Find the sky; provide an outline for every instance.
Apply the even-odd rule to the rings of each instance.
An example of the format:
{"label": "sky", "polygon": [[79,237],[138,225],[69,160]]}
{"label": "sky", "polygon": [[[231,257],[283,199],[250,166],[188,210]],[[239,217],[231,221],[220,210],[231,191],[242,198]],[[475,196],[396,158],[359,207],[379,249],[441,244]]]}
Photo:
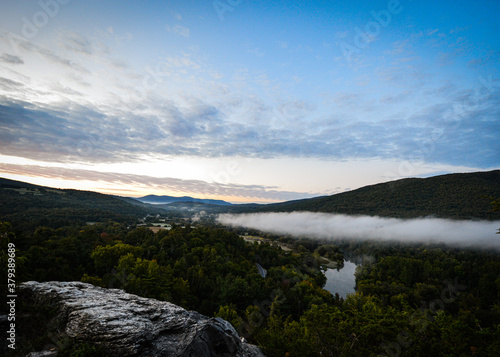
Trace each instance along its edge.
{"label": "sky", "polygon": [[134,197],[151,194],[221,199],[234,203],[253,202],[266,203],[333,194],[373,184],[406,177],[426,177],[446,173],[500,169],[500,35],[498,21],[500,2],[495,0],[474,1],[274,1],[212,0],[152,1],[3,0],[0,4],[0,177],[60,188],[73,188]]}

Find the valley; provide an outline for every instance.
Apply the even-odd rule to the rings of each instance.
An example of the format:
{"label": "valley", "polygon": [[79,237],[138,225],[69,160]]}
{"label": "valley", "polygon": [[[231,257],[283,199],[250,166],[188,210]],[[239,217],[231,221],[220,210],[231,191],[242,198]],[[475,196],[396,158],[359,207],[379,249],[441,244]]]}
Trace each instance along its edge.
{"label": "valley", "polygon": [[[239,336],[260,347],[266,356],[281,356],[292,351],[298,356],[317,356],[326,351],[342,351],[343,355],[391,354],[387,346],[400,346],[402,332],[412,340],[403,346],[410,355],[419,355],[437,351],[442,354],[461,354],[473,348],[485,356],[494,355],[500,350],[496,337],[499,332],[500,250],[480,248],[488,240],[480,240],[474,230],[463,236],[476,245],[463,245],[435,240],[411,240],[411,236],[419,233],[401,230],[399,239],[378,239],[369,235],[351,236],[346,233],[327,233],[333,224],[320,219],[336,219],[335,228],[351,220],[358,228],[370,219],[378,219],[376,225],[436,222],[482,224],[488,222],[494,241],[499,217],[491,198],[500,192],[499,171],[412,181],[410,191],[405,180],[331,196],[271,205],[231,205],[188,201],[154,204],[90,192],[49,188],[8,180],[0,180],[0,228],[2,250],[9,244],[15,244],[19,283],[29,281],[84,282],[98,287],[118,289],[147,298],[170,302],[210,317],[219,317],[230,322]],[[24,346],[23,353],[40,349],[51,341],[54,331],[37,328],[21,318],[18,341]],[[438,204],[430,201],[425,212],[420,204],[411,204],[415,189],[425,197],[432,195],[441,198],[454,191],[462,192],[458,208],[458,196],[452,194]],[[73,340],[60,351],[73,354],[80,349],[98,350],[92,343]],[[444,218],[407,219],[417,213]],[[249,223],[256,217],[272,217],[255,226]],[[400,207],[410,207],[395,215],[391,200]],[[353,211],[365,214],[371,213],[380,217],[346,215]],[[29,318],[29,307],[20,306],[21,314]],[[469,231],[462,225],[462,233],[448,231],[447,235],[455,236]],[[331,207],[345,207],[337,213],[330,212]],[[224,225],[224,217],[239,218]],[[315,207],[316,211],[304,212],[306,207]],[[386,191],[393,189],[398,193],[393,196]],[[476,219],[467,221],[456,219],[466,217]],[[432,185],[439,183],[439,193]],[[17,355],[6,350],[8,356]],[[324,341],[329,347],[317,342]]]}

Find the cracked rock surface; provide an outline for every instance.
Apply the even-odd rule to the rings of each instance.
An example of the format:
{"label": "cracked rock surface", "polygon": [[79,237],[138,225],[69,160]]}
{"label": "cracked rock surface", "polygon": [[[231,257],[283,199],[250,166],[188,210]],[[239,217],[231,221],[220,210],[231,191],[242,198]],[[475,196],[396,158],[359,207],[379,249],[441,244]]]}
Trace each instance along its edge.
{"label": "cracked rock surface", "polygon": [[223,356],[260,357],[264,356],[258,347],[242,342],[231,324],[220,318],[210,318],[193,311],[188,311],[172,303],[145,298],[130,294],[118,289],[106,289],[85,283],[77,282],[28,282],[20,285],[18,290],[24,300],[36,305],[53,306],[57,308],[57,322],[65,331],[68,336],[82,342],[93,343],[103,346],[111,356],[145,356],[202,357]]}

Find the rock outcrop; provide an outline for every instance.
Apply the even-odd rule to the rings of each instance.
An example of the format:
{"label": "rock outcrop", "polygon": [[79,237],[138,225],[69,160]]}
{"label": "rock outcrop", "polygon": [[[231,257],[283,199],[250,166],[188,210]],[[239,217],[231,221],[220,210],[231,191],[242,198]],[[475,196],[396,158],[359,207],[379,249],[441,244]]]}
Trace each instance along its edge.
{"label": "rock outcrop", "polygon": [[67,336],[81,342],[99,345],[104,348],[110,356],[188,356],[199,357],[226,356],[259,357],[263,356],[262,352],[255,346],[242,342],[231,324],[221,318],[209,318],[196,312],[190,311],[168,302],[144,298],[116,289],[106,289],[79,282],[28,282],[20,285],[18,291],[24,301],[35,305],[55,307],[57,312],[54,321]]}

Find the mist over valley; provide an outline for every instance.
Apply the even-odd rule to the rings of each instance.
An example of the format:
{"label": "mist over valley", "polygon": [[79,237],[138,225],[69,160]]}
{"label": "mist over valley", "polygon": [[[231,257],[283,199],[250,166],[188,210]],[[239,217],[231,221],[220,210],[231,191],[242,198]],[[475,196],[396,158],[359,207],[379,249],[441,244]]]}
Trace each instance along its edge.
{"label": "mist over valley", "polygon": [[402,243],[444,243],[451,246],[465,248],[469,247],[500,250],[500,236],[496,234],[500,226],[500,220],[491,221],[456,220],[433,218],[420,218],[408,219],[388,218],[373,216],[355,216],[309,212],[296,212],[286,213],[275,212],[270,213],[238,214],[240,215],[223,214],[218,216],[217,221],[222,224],[237,227],[245,227],[262,231],[290,235],[296,237],[306,237],[331,240],[350,239],[360,241],[368,240],[389,241],[396,241]]}

